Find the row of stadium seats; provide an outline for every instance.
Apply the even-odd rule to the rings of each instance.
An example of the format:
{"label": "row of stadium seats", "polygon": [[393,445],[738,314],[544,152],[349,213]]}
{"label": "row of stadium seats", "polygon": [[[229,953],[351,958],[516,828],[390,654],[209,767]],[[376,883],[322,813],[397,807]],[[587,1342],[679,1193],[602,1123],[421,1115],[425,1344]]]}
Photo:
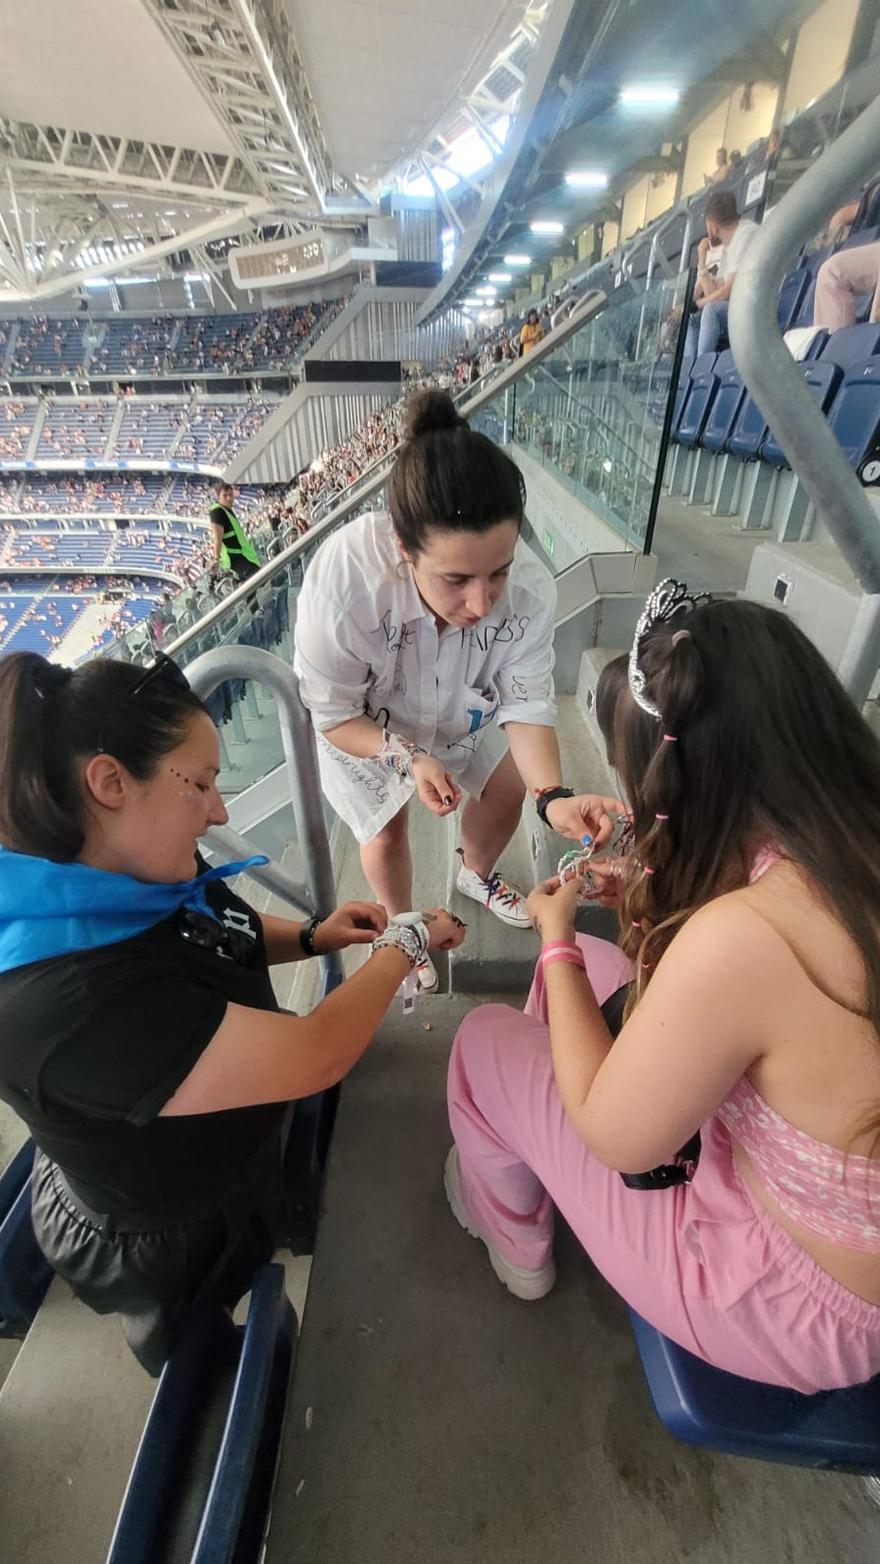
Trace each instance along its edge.
{"label": "row of stadium seats", "polygon": [[160,533],[128,529],[124,532],[47,529],[20,531],[10,527],[0,550],[0,576],[6,569],[27,567],[49,571],[57,567],[107,570],[118,567],[122,571],[137,571],[144,569],[172,570],[200,556],[205,544],[204,529],[179,526]]}
{"label": "row of stadium seats", "polygon": [[288,370],[318,327],[339,309],[339,300],[328,304],[310,304],[237,314],[100,321],[79,317],[71,319],[43,317],[4,323],[4,370],[12,377],[26,375],[66,376],[70,374],[159,377],[163,375],[210,372],[224,374]]}
{"label": "row of stadium seats", "polygon": [[[58,518],[67,513],[136,515],[145,511],[163,515],[205,516],[213,501],[214,479],[176,474],[106,474],[102,475],[29,473],[25,475],[0,475],[0,515],[16,516],[29,515]],[[238,488],[236,504],[239,514],[263,499],[260,486],[245,485]]]}
{"label": "row of stadium seats", "polygon": [[35,454],[35,459],[160,460],[174,458],[217,464],[231,460],[262,426],[276,403],[270,398],[199,398],[167,397],[144,400],[127,397],[53,397],[44,403],[35,397],[0,403],[0,459],[21,460],[28,456],[35,423],[42,410],[43,419]]}
{"label": "row of stadium seats", "polygon": [[[810,355],[799,367],[850,461],[860,474],[875,456],[880,438],[880,325],[860,324],[828,334],[820,331],[810,345]],[[757,403],[746,391],[729,350],[718,354],[708,354],[682,367],[673,420],[672,439],[679,445],[732,455],[746,461],[762,460],[782,468],[788,463]]]}

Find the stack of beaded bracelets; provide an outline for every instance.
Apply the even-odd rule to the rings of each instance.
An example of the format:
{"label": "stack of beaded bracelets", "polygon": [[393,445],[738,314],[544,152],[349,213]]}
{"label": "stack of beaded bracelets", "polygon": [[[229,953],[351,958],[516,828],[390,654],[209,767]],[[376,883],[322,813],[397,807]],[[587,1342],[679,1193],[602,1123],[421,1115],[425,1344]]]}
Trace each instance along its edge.
{"label": "stack of beaded bracelets", "polygon": [[413,773],[412,769],[414,760],[420,756],[427,754],[426,750],[413,741],[384,729],[382,746],[376,756],[370,757],[377,760],[385,767],[405,779],[412,779]]}
{"label": "stack of beaded bracelets", "polygon": [[383,934],[372,943],[372,951],[390,947],[399,949],[406,957],[413,969],[425,960],[428,949],[428,932],[423,922],[407,924],[391,921]]}
{"label": "stack of beaded bracelets", "polygon": [[580,947],[573,941],[552,941],[543,946],[539,959],[539,964],[542,969],[553,962],[563,961],[579,966],[585,970],[585,961]]}

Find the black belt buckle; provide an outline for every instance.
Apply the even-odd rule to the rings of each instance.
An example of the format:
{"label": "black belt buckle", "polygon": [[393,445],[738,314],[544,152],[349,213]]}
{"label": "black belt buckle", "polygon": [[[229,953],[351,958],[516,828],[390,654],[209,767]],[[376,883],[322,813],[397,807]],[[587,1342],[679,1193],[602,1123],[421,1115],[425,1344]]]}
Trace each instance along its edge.
{"label": "black belt buckle", "polygon": [[701,1139],[698,1131],[679,1152],[674,1163],[661,1165],[641,1174],[620,1174],[624,1184],[629,1188],[646,1191],[661,1190],[691,1182],[698,1166],[701,1152]]}

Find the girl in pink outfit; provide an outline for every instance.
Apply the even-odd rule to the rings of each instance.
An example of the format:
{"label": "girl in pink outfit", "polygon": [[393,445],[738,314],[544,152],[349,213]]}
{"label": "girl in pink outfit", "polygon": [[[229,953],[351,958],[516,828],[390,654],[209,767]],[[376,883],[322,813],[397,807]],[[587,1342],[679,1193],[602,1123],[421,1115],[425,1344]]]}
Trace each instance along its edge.
{"label": "girl in pink outfit", "polygon": [[484,1242],[498,1277],[520,1298],[540,1298],[553,1286],[553,1207],[559,1208],[602,1273],[630,1305],[680,1345],[727,1371],[806,1392],[864,1381],[880,1371],[880,747],[815,648],[782,613],[749,602],[700,602],[669,581],[650,598],[629,657],[609,664],[598,687],[598,716],[633,815],[634,844],[625,859],[600,859],[589,866],[605,902],[621,911],[621,947],[573,933],[578,886],[549,881],[528,899],[543,949],[524,1015],[499,1004],[475,1009],[456,1034],[449,1070],[449,1112],[455,1142],[446,1167],[446,1193],[458,1222]]}

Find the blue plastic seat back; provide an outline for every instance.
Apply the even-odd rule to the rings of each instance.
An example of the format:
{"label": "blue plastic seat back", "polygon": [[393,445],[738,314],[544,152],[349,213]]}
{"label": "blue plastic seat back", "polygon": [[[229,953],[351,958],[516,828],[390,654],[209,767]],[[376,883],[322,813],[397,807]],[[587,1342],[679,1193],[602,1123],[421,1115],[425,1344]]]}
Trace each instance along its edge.
{"label": "blue plastic seat back", "polygon": [[[284,1419],[285,1400],[297,1331],[296,1317],[285,1295],[283,1266],[268,1263],[255,1277],[222,1433],[207,1493],[196,1514],[200,1516],[195,1546],[187,1555],[191,1564],[233,1564],[233,1559],[258,1557],[267,1510],[273,1468]],[[210,1319],[194,1321],[163,1370],[134,1462],[105,1564],[148,1564],[165,1555],[162,1532],[165,1515],[171,1508],[176,1473],[189,1470],[185,1445],[196,1446],[205,1397],[205,1375],[214,1373],[215,1336]],[[241,1538],[243,1519],[256,1535]],[[191,1499],[179,1509],[193,1508]]]}
{"label": "blue plastic seat back", "polygon": [[689,357],[684,357],[681,364],[678,382],[675,393],[671,426],[671,435],[674,440],[677,436],[677,430],[689,388],[691,370],[694,360]]}
{"label": "blue plastic seat back", "polygon": [[[808,361],[797,366],[804,380],[816,398],[823,413],[827,414],[844,374],[838,365],[825,359],[821,358],[814,361]],[[787,458],[771,432],[767,437],[761,450],[761,457],[777,466],[787,466]]]}
{"label": "blue plastic seat back", "polygon": [[880,355],[874,355],[847,369],[829,416],[829,423],[851,465],[859,472],[869,463],[876,462],[880,433]]}
{"label": "blue plastic seat back", "polygon": [[783,333],[793,325],[797,313],[811,280],[810,275],[805,269],[801,268],[790,273],[784,278],[780,288],[777,304],[777,318],[780,329]]}
{"label": "blue plastic seat back", "polygon": [[686,397],[683,405],[676,432],[676,440],[682,445],[692,447],[698,443],[718,389],[719,382],[715,367],[717,355],[711,354],[699,358],[694,364]]}
{"label": "blue plastic seat back", "polygon": [[880,325],[866,323],[840,328],[830,334],[820,356],[821,360],[828,360],[838,365],[843,370],[856,363],[880,353]]}
{"label": "blue plastic seat back", "polygon": [[716,452],[726,450],[746,396],[744,385],[734,363],[733,353],[729,350],[719,355],[716,367],[718,386],[700,440],[701,447]]}
{"label": "blue plastic seat back", "polygon": [[880,1473],[880,1376],[861,1386],[809,1395],[744,1379],[713,1367],[668,1339],[631,1309],[630,1316],[642,1365],[657,1415],[669,1432],[691,1445],[791,1465],[874,1474]]}
{"label": "blue plastic seat back", "polygon": [[754,399],[746,392],[742,399],[736,419],[728,439],[728,448],[731,453],[745,460],[753,460],[757,458],[768,431],[767,421]]}

